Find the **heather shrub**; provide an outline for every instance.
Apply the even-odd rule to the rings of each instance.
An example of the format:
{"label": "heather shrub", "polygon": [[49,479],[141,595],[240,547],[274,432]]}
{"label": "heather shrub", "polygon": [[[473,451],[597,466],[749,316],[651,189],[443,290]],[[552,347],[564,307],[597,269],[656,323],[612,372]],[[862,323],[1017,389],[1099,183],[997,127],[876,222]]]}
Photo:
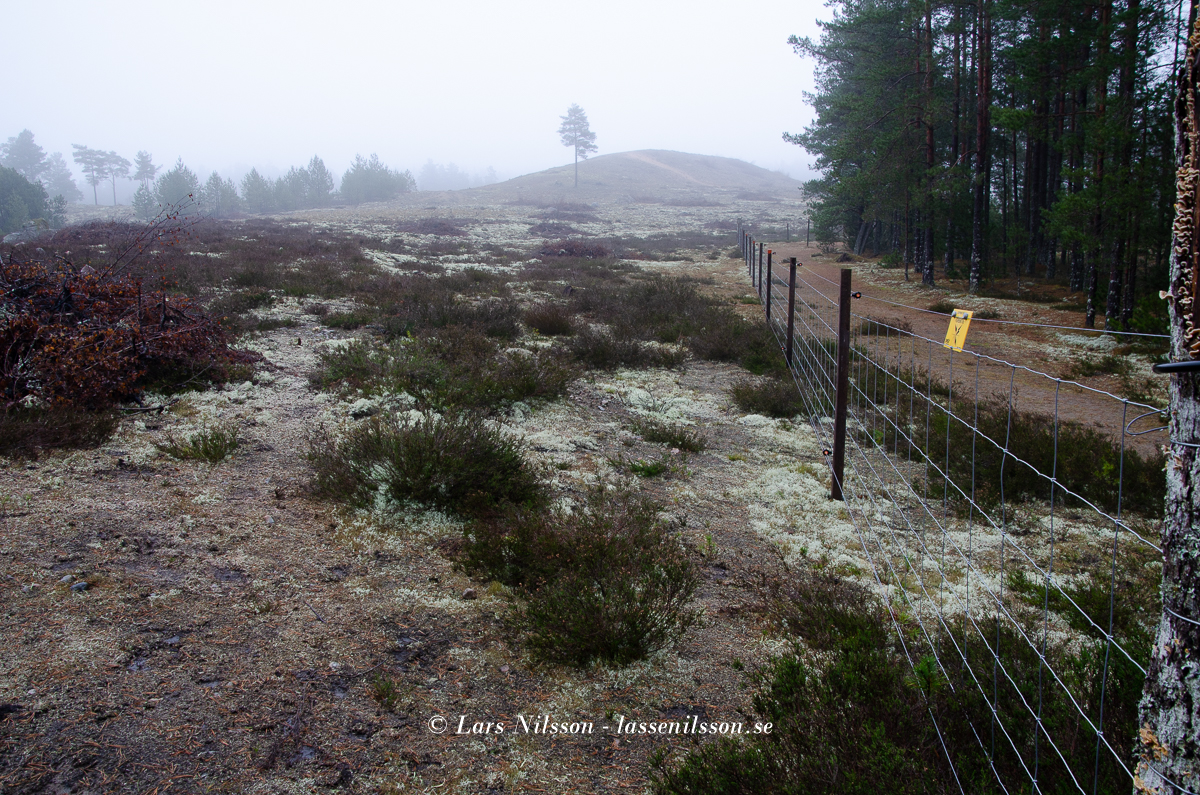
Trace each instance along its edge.
{"label": "heather shrub", "polygon": [[687,452],[702,452],[707,446],[706,441],[700,433],[693,428],[681,423],[670,423],[650,417],[636,417],[631,424],[632,430],[637,433],[647,442],[658,443]]}
{"label": "heather shrub", "polygon": [[202,460],[214,464],[224,460],[236,450],[240,443],[238,428],[234,423],[220,423],[211,427],[206,425],[197,432],[182,440],[177,438],[172,434],[168,434],[165,440],[157,443],[156,447],[161,451],[175,458],[186,460]]}
{"label": "heather shrub", "polygon": [[789,418],[804,412],[804,405],[799,391],[795,384],[788,380],[773,378],[765,378],[755,379],[743,378],[732,385],[730,392],[735,404],[743,411],[781,418]]}
{"label": "heather shrub", "polygon": [[620,331],[608,331],[589,326],[581,330],[566,344],[565,348],[578,362],[591,369],[613,370],[623,366],[637,368],[662,367],[674,367],[682,364],[684,356],[682,352],[650,345]]}
{"label": "heather shrub", "polygon": [[558,304],[542,303],[529,308],[524,314],[524,323],[545,336],[570,335],[573,330],[570,314],[565,307]]}
{"label": "heather shrub", "polygon": [[658,505],[627,490],[606,490],[601,487],[589,491],[585,503],[571,511],[541,512],[516,509],[467,529],[469,563],[502,581],[517,586],[524,603],[517,610],[517,623],[525,630],[527,642],[537,657],[582,667],[594,661],[623,665],[642,658],[678,638],[697,620],[699,613],[688,606],[699,580],[694,568],[673,534],[658,517]]}
{"label": "heather shrub", "polygon": [[496,409],[520,400],[535,398],[552,399],[562,395],[578,372],[555,351],[501,350],[494,340],[473,329],[447,328],[439,332],[389,344],[357,342],[320,354],[320,365],[310,376],[310,383],[317,388],[339,387],[345,390],[360,390],[367,394],[406,393],[416,399],[418,407],[439,410],[455,408]]}
{"label": "heather shrub", "polygon": [[[1057,754],[1040,753],[1039,786],[1046,792],[1071,791],[1081,775],[1094,782],[1099,793],[1129,790],[1127,769],[1105,752],[1096,757],[1097,733],[1084,715],[1099,724],[1132,769],[1139,700],[1150,637],[1141,617],[1153,613],[1153,600],[1127,591],[1136,602],[1113,612],[1112,633],[1135,657],[1108,651],[1105,636],[1084,620],[1072,601],[1104,628],[1108,628],[1110,571],[1067,588],[1067,596],[1045,596],[1041,586],[1018,573],[1008,579],[1016,595],[1039,613],[1047,604],[1080,633],[1077,640],[1040,647],[1035,629],[989,619],[983,625],[950,616],[927,637],[912,617],[888,608],[861,585],[806,569],[785,570],[761,577],[759,610],[774,633],[793,638],[795,645],[753,675],[755,720],[772,724],[771,734],[718,740],[670,761],[660,753],[653,760],[656,793],[876,793],[884,780],[890,793],[957,793],[966,781],[971,792],[1000,792],[1028,782],[1028,761],[1047,747],[1046,736],[1059,740]],[[978,739],[994,730],[1005,741],[982,747]],[[945,747],[954,753],[954,772],[947,765]],[[1036,700],[1036,717],[1028,708]]]}
{"label": "heather shrub", "polygon": [[397,504],[416,504],[466,516],[486,514],[509,504],[536,506],[544,501],[543,489],[536,472],[523,455],[519,443],[485,421],[481,415],[465,412],[455,412],[440,416],[428,414],[422,419],[411,423],[391,415],[371,417],[338,438],[327,431],[319,431],[311,438],[308,458],[314,469],[312,488],[316,495],[362,507],[374,505],[377,495],[382,493]]}

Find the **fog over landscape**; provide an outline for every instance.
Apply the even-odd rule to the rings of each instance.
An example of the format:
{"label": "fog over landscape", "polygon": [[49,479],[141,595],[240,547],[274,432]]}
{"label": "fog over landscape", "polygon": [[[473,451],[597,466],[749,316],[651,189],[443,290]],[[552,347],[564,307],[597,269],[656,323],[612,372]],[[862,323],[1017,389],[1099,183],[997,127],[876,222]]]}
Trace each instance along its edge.
{"label": "fog over landscape", "polygon": [[[131,160],[142,149],[167,168],[180,158],[203,179],[213,171],[239,182],[253,167],[272,178],[319,155],[337,176],[361,153],[413,174],[422,189],[464,187],[561,165],[572,159],[554,132],[569,105],[576,102],[587,112],[602,154],[652,148],[734,157],[799,178],[811,177],[809,155],[781,139],[782,131],[799,131],[811,118],[801,92],[811,87],[811,65],[793,53],[785,37],[817,34],[816,18],[829,12],[816,2],[786,3],[770,0],[736,8],[714,2],[611,3],[598,7],[527,0],[504,4],[462,1],[436,4],[355,2],[333,6],[314,3],[209,3],[202,8],[131,2],[14,4],[4,13],[10,30],[53,30],[53,36],[19,36],[8,42],[2,141],[29,128],[46,153],[62,152],[85,194],[92,193],[71,161],[72,143],[117,153]],[[117,202],[129,204],[137,183],[125,180],[116,185]]]}

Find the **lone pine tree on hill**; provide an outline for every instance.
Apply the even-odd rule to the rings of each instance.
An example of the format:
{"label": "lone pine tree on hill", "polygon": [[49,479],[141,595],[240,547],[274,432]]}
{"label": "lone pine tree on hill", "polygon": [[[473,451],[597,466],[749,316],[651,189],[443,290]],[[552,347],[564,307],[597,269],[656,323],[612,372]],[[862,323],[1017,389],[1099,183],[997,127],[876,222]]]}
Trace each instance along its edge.
{"label": "lone pine tree on hill", "polygon": [[597,151],[597,147],[595,143],[596,134],[590,130],[586,114],[582,108],[576,104],[572,104],[568,110],[567,115],[561,117],[562,123],[558,131],[563,145],[574,148],[575,160],[575,187],[578,188],[578,163],[580,159],[587,159],[590,153]]}

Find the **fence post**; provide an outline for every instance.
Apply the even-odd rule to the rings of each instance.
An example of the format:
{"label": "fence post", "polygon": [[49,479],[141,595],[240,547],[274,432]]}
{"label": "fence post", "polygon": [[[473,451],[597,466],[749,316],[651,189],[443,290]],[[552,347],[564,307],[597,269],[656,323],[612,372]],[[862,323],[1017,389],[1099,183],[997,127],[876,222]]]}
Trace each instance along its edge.
{"label": "fence post", "polygon": [[785,356],[787,364],[789,368],[793,365],[793,350],[794,316],[796,273],[797,261],[795,257],[790,257],[790,264],[789,285],[788,300],[788,312]]}
{"label": "fence post", "polygon": [[772,280],[773,276],[772,261],[773,250],[767,250],[767,256],[765,276],[766,310],[766,320],[770,323],[772,312]]}
{"label": "fence post", "polygon": [[765,244],[760,242],[758,245],[758,262],[757,281],[758,291],[761,301],[762,295],[762,283],[764,250]]}
{"label": "fence post", "polygon": [[851,281],[851,269],[843,268],[841,272],[839,303],[836,401],[834,423],[833,474],[831,489],[831,499],[844,501],[842,484],[844,471],[846,426],[847,422],[849,356],[850,349]]}

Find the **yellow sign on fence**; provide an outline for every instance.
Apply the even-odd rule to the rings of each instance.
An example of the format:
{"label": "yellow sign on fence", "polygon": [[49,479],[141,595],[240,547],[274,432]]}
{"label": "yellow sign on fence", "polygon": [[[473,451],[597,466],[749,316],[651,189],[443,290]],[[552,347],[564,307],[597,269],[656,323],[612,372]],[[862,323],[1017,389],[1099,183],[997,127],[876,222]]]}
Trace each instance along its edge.
{"label": "yellow sign on fence", "polygon": [[952,311],[951,319],[944,343],[944,347],[949,348],[957,352],[962,352],[973,311],[956,309]]}

